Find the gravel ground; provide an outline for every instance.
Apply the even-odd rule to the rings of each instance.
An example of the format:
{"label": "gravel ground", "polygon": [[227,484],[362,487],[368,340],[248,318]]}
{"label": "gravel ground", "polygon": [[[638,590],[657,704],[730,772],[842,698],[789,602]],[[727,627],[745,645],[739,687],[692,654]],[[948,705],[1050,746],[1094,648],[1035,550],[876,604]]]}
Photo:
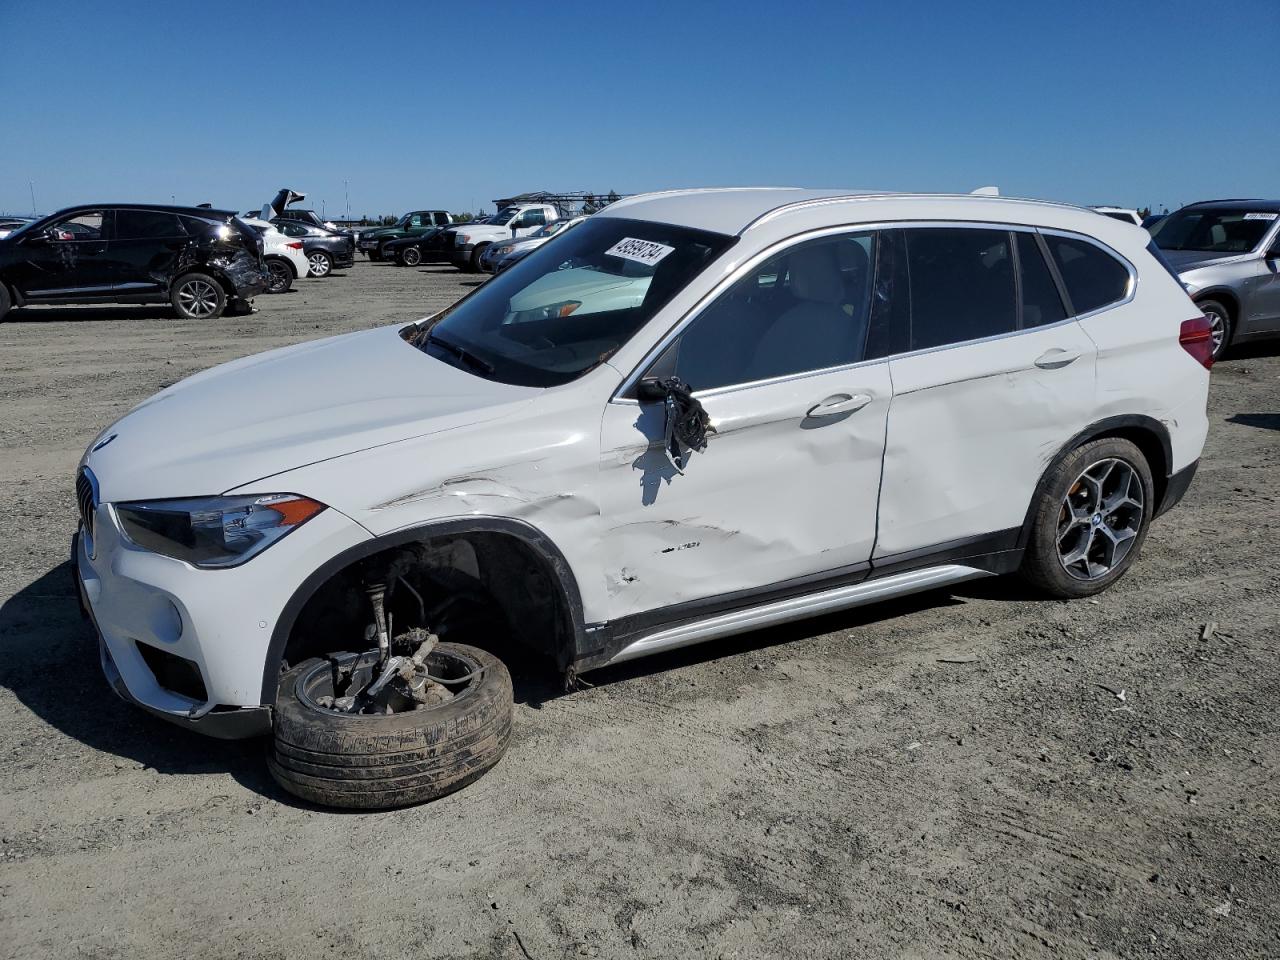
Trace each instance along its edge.
{"label": "gravel ground", "polygon": [[1041,602],[998,580],[698,647],[596,673],[593,687],[565,696],[519,697],[513,746],[502,764],[470,788],[426,807],[366,815],[311,810],[282,793],[267,776],[260,743],[214,743],[167,726],[114,699],[100,675],[92,636],[78,618],[65,559],[74,521],[72,477],[80,452],[100,427],[164,385],[226,359],[305,339],[423,316],[476,282],[443,266],[408,270],[360,261],[353,270],[259,301],[259,314],[202,325],[171,320],[160,307],[27,310],[0,326],[0,757],[0,955],[7,957],[292,957],[315,951],[370,957],[959,957],[1275,957],[1280,941],[1280,718],[1280,565],[1276,557],[1280,483],[1280,348],[1258,348],[1214,368],[1209,442],[1199,476],[1180,509],[1156,523],[1136,570],[1097,601]]}

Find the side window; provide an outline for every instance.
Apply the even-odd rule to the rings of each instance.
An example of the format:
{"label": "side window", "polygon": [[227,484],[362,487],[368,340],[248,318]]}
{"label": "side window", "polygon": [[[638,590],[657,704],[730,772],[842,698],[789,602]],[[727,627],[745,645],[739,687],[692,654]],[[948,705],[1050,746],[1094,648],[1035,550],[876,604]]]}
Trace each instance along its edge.
{"label": "side window", "polygon": [[307,228],[298,223],[283,221],[276,225],[282,232],[291,237],[304,237],[308,235]]}
{"label": "side window", "polygon": [[917,228],[905,230],[911,304],[911,350],[969,341],[1009,332],[1016,329],[1016,311],[1014,273],[1009,232],[997,230],[961,228]]}
{"label": "side window", "polygon": [[58,241],[98,241],[103,239],[103,231],[104,215],[102,211],[93,211],[79,214],[58,223],[51,230],[52,237]]}
{"label": "side window", "polygon": [[545,211],[540,209],[526,211],[523,217],[523,226],[528,227],[545,225],[546,221]]}
{"label": "side window", "polygon": [[177,215],[166,212],[122,209],[116,211],[115,238],[120,240],[173,238],[185,236]]}
{"label": "side window", "polygon": [[659,363],[699,391],[845,365],[863,359],[868,320],[871,266],[874,262],[875,233],[863,232],[802,242],[763,262],[721,295],[691,322]]}
{"label": "side window", "polygon": [[1018,231],[1015,235],[1020,270],[1022,305],[1022,326],[1028,328],[1056,323],[1066,319],[1067,313],[1056,284],[1044,259],[1036,235]]}
{"label": "side window", "polygon": [[1121,262],[1092,243],[1054,235],[1045,235],[1046,242],[1059,271],[1075,314],[1089,313],[1124,299],[1129,294],[1130,272]]}
{"label": "side window", "polygon": [[415,213],[410,216],[408,227],[413,228],[418,228],[422,226],[422,219],[421,215]]}

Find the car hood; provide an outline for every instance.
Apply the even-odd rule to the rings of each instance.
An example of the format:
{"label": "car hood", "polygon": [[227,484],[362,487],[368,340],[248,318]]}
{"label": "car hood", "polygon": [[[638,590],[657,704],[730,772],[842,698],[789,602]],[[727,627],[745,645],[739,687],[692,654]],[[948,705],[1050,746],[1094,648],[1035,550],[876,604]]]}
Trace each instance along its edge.
{"label": "car hood", "polygon": [[292,346],[224,364],[181,381],[141,404],[97,436],[82,461],[94,471],[103,502],[217,494],[274,474],[378,446],[498,418],[531,401],[540,391],[487,381],[435,359],[404,342],[394,326]]}
{"label": "car hood", "polygon": [[1229,253],[1225,254],[1194,250],[1161,250],[1161,254],[1164,258],[1177,272],[1182,273],[1214,263],[1248,255],[1239,253]]}
{"label": "car hood", "polygon": [[381,227],[379,228],[361,229],[360,234],[362,239],[378,237],[394,234],[400,232],[400,228],[396,227]]}

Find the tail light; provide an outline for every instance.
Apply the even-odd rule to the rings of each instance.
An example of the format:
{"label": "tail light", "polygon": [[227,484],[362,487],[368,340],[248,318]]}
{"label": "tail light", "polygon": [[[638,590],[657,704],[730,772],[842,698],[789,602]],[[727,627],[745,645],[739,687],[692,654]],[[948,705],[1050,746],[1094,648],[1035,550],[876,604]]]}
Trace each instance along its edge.
{"label": "tail light", "polygon": [[299,250],[303,249],[304,244],[300,241],[294,241],[286,244],[287,247],[291,249]]}
{"label": "tail light", "polygon": [[1204,316],[1199,316],[1181,323],[1179,343],[1195,360],[1207,369],[1211,368],[1214,362],[1213,355],[1212,327],[1208,318]]}

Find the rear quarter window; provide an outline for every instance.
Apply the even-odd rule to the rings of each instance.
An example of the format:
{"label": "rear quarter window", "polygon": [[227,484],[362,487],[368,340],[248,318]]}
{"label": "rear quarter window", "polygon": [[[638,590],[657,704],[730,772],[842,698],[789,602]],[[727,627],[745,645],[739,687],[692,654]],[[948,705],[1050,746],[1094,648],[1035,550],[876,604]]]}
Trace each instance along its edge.
{"label": "rear quarter window", "polygon": [[1078,315],[1093,312],[1123,300],[1129,295],[1131,279],[1128,268],[1114,256],[1085,240],[1046,234],[1045,240],[1062,279],[1074,313]]}

